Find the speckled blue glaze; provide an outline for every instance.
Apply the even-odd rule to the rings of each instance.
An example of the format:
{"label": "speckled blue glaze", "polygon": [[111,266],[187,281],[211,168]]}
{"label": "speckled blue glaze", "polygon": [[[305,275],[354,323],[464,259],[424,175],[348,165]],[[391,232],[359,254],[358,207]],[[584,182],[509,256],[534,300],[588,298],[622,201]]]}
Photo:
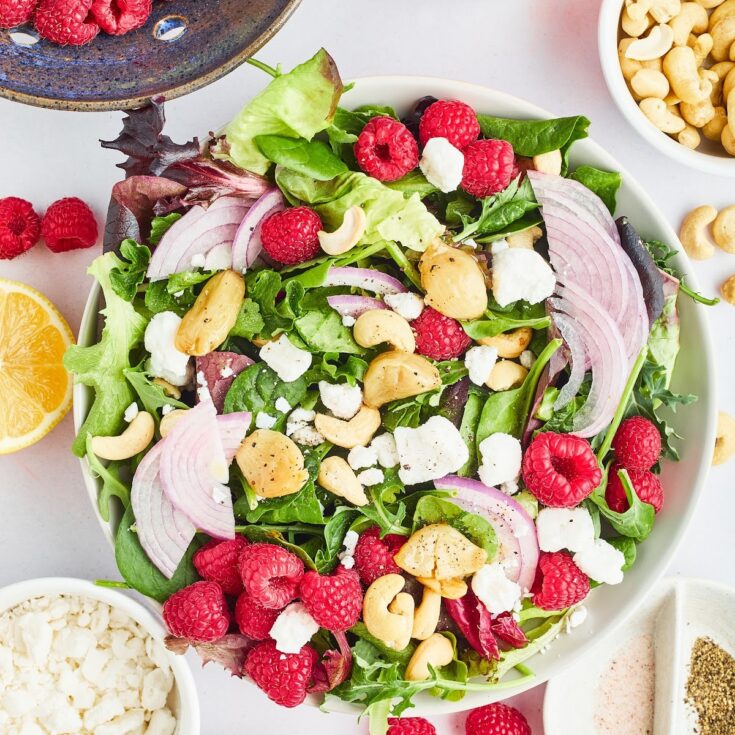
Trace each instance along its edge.
{"label": "speckled blue glaze", "polygon": [[[59,109],[90,110],[123,109],[138,106],[151,96],[162,95],[169,99],[191,92],[219,78],[242,63],[271,37],[281,26],[301,0],[174,0],[170,2],[155,0],[153,12],[145,26],[122,36],[115,37],[100,33],[90,44],[80,47],[61,47],[43,40],[29,46],[18,45],[12,38],[13,31],[0,30],[0,95],[20,102]],[[176,40],[168,41],[155,38],[179,23],[183,18],[187,29]],[[21,30],[36,33],[30,28]]]}

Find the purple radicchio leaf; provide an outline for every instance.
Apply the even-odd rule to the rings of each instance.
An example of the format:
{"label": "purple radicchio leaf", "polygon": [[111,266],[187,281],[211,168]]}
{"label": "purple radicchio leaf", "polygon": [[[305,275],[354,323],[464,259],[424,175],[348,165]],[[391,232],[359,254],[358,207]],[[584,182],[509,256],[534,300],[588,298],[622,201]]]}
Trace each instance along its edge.
{"label": "purple radicchio leaf", "polygon": [[253,360],[246,356],[231,352],[217,351],[196,358],[196,374],[202,373],[212,399],[218,413],[223,413],[225,397],[236,377],[247,367],[253,364]]}
{"label": "purple radicchio leaf", "polygon": [[319,693],[331,691],[348,678],[350,674],[352,665],[352,652],[344,632],[339,631],[332,633],[337,641],[339,650],[327,650],[323,655],[321,660],[314,665],[312,672],[312,683],[308,689],[309,693]]}
{"label": "purple radicchio leaf", "polygon": [[517,622],[513,617],[511,613],[507,612],[497,616],[492,620],[491,629],[495,636],[505,643],[515,648],[521,648],[528,644],[528,638]]}
{"label": "purple radicchio leaf", "polygon": [[476,650],[480,655],[489,660],[500,660],[500,650],[492,630],[492,618],[486,607],[480,602],[472,591],[468,590],[464,597],[457,600],[445,599],[445,605],[451,617],[472,648]]}
{"label": "purple radicchio leaf", "polygon": [[443,394],[440,405],[440,413],[448,419],[458,428],[461,423],[463,414],[468,398],[470,381],[468,377],[464,377],[446,389]]}
{"label": "purple radicchio leaf", "polygon": [[167,649],[178,655],[184,655],[190,646],[195,649],[201,660],[203,666],[211,662],[215,662],[231,672],[233,676],[240,678],[243,676],[243,666],[248,653],[256,643],[244,635],[232,633],[227,635],[216,641],[209,643],[198,642],[183,638],[178,638],[170,635],[165,638],[165,644]]}

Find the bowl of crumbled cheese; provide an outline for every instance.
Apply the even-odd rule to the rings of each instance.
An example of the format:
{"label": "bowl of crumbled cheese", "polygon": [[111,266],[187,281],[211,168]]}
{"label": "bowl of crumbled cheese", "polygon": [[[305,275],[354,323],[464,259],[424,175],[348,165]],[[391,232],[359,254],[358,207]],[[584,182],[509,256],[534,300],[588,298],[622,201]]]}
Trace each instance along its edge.
{"label": "bowl of crumbled cheese", "polygon": [[0,732],[9,735],[53,733],[73,733],[77,735],[200,735],[199,705],[192,675],[183,658],[171,654],[164,645],[165,630],[146,609],[122,593],[81,580],[68,578],[47,578],[23,582],[0,589]]}

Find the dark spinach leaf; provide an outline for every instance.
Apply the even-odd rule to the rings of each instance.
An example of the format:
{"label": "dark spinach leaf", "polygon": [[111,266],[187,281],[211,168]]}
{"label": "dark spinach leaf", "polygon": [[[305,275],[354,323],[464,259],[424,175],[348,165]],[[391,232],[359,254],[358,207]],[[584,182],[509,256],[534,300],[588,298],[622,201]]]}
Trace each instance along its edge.
{"label": "dark spinach leaf", "polygon": [[254,138],[256,144],[262,154],[271,161],[284,167],[322,181],[329,180],[342,173],[348,171],[346,164],[323,142],[319,140],[308,141],[302,138],[297,139],[279,135],[259,135]]}
{"label": "dark spinach leaf", "polygon": [[579,167],[571,174],[569,178],[574,179],[585,186],[600,197],[613,216],[615,214],[616,206],[616,196],[622,181],[621,175],[617,172],[612,172],[601,170],[591,166],[584,165]]}

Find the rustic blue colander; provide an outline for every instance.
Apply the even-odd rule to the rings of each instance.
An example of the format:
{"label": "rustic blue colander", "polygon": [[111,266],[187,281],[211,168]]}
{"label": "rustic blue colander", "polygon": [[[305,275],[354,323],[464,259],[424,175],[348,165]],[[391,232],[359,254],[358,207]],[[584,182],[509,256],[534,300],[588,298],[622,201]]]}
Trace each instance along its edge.
{"label": "rustic blue colander", "polygon": [[31,26],[0,31],[0,96],[33,105],[70,110],[99,110],[122,109],[138,106],[151,96],[162,95],[169,99],[189,93],[221,77],[243,62],[278,31],[298,4],[300,0],[154,0],[154,11],[145,26],[122,36],[115,37],[100,33],[90,44],[80,47],[61,47],[40,39]]}

